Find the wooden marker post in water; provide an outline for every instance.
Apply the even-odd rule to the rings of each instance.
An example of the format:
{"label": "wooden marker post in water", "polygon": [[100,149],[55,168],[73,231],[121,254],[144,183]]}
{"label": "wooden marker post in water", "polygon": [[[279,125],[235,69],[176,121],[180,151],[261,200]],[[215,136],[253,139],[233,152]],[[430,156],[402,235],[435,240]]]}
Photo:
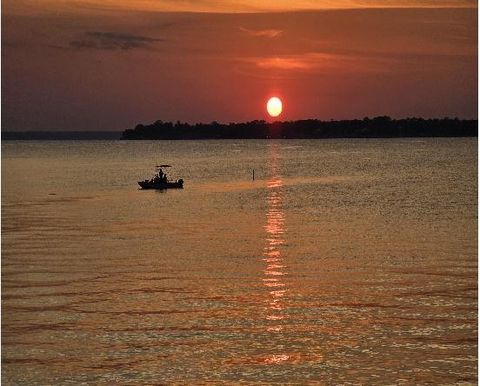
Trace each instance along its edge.
{"label": "wooden marker post in water", "polygon": [[254,182],[255,178],[255,171],[256,170],[252,169],[252,179]]}

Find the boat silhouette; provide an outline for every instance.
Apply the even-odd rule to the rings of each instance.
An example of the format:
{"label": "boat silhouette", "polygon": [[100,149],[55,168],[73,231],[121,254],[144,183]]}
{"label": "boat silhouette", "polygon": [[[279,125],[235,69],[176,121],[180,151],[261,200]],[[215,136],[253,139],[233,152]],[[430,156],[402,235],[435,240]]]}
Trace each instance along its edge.
{"label": "boat silhouette", "polygon": [[163,169],[172,167],[169,165],[157,165],[154,176],[150,179],[147,179],[143,181],[138,181],[138,183],[142,189],[158,189],[156,190],[165,189],[183,189],[183,179],[179,179],[174,181],[168,179],[167,175]]}

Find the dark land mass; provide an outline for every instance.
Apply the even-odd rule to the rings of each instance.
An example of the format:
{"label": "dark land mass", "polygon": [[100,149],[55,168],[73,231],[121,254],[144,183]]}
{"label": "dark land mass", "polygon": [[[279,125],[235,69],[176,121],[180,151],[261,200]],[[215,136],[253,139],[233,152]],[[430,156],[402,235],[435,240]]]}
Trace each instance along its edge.
{"label": "dark land mass", "polygon": [[207,139],[284,139],[335,138],[385,138],[408,137],[478,137],[478,121],[446,118],[442,119],[433,119],[411,118],[395,120],[384,116],[382,117],[358,119],[354,120],[322,121],[313,119],[270,123],[259,120],[243,123],[237,123],[221,124],[216,122],[191,124],[178,122],[174,123],[158,121],[148,125],[139,124],[133,129],[127,129],[123,133],[108,131],[26,131],[22,132],[2,131],[1,136],[2,140],[114,140],[118,139],[131,140],[184,140]]}
{"label": "dark land mass", "polygon": [[70,131],[37,131],[15,132],[6,132],[2,131],[1,136],[2,140],[116,140],[120,138],[121,134],[120,132],[106,132]]}
{"label": "dark land mass", "polygon": [[123,132],[122,139],[129,140],[184,140],[207,139],[264,139],[273,138],[283,139],[338,138],[386,138],[409,137],[477,137],[477,120],[463,120],[455,118],[433,119],[411,118],[395,120],[385,116],[360,119],[353,120],[323,121],[313,119],[270,123],[256,120],[252,122],[223,124],[215,122],[208,124],[199,124],[177,123],[158,121],[148,125],[139,124],[133,129],[128,129]]}

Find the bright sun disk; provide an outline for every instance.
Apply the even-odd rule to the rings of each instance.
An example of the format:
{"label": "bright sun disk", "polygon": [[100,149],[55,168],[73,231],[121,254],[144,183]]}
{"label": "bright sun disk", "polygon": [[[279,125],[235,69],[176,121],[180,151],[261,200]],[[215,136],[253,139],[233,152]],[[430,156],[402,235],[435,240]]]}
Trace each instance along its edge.
{"label": "bright sun disk", "polygon": [[279,116],[281,114],[282,110],[282,101],[277,97],[273,97],[268,100],[267,105],[267,110],[270,116],[275,117]]}

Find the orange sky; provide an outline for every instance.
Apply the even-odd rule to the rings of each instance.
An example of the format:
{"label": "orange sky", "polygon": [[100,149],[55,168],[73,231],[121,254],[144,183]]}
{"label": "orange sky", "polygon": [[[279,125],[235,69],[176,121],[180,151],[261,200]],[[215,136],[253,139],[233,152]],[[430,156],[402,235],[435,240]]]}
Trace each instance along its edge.
{"label": "orange sky", "polygon": [[443,7],[462,7],[475,8],[478,3],[474,0],[293,0],[265,0],[261,1],[255,0],[4,0],[5,6],[10,12],[32,13],[36,11],[44,10],[61,11],[81,12],[83,10],[96,10],[100,11],[117,10],[169,12],[205,12],[214,13],[251,12],[259,12],[313,10],[331,9],[405,7],[409,8],[420,7],[438,8]]}
{"label": "orange sky", "polygon": [[[120,130],[159,119],[190,121],[240,121],[266,118],[265,103],[269,95],[278,94],[284,100],[284,119],[321,118],[351,118],[377,115],[438,117],[455,116],[470,118],[477,116],[477,10],[473,1],[280,1],[176,1],[160,0],[126,1],[60,0],[42,1],[2,1],[2,129],[7,130]],[[294,11],[290,4],[307,11]],[[421,8],[409,8],[413,3]]]}

